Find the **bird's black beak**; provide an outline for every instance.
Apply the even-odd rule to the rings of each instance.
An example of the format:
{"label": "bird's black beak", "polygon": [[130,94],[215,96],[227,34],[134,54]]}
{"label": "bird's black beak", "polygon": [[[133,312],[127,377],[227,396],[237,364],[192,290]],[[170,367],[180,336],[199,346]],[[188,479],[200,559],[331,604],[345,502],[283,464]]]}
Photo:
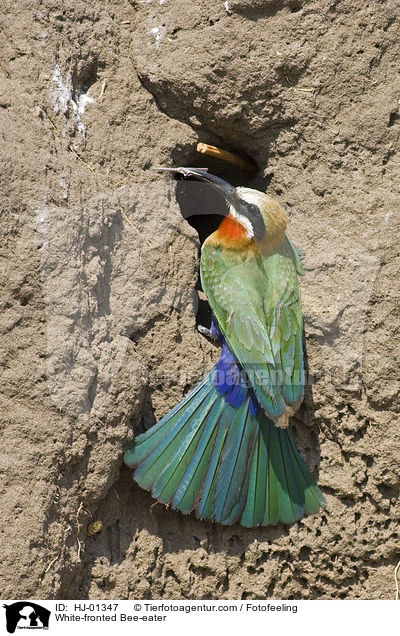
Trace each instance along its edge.
{"label": "bird's black beak", "polygon": [[160,167],[156,170],[170,171],[181,175],[186,179],[191,179],[207,183],[216,190],[219,194],[223,196],[228,203],[234,205],[236,197],[236,188],[219,177],[208,173],[206,168],[198,168],[180,167],[174,168]]}

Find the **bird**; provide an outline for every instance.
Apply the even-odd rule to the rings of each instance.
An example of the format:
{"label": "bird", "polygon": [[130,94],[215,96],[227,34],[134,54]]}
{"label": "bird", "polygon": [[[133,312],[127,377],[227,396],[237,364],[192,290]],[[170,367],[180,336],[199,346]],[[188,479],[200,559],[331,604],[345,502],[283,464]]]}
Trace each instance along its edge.
{"label": "bird", "polygon": [[318,513],[327,503],[312,474],[296,447],[289,429],[289,419],[301,405],[304,392],[303,323],[298,276],[303,274],[302,253],[296,249],[286,233],[288,218],[281,206],[265,192],[245,187],[235,187],[203,168],[168,168],[184,179],[206,183],[224,199],[226,209],[219,227],[203,243],[200,262],[201,283],[212,312],[211,328],[200,331],[219,341],[222,348],[219,359],[202,380],[168,413],[156,424],[133,440],[124,453],[124,462],[134,470],[134,480],[160,502],[186,514],[193,512],[197,518],[228,526],[236,524],[249,528],[293,523],[308,515]]}

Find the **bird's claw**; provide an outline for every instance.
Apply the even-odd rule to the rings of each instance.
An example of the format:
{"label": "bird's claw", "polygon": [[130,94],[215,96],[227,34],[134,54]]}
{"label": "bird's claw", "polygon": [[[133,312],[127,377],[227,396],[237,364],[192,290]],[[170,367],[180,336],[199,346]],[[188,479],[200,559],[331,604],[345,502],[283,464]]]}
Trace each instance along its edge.
{"label": "bird's claw", "polygon": [[208,338],[214,342],[218,341],[218,337],[214,332],[213,334],[212,330],[207,328],[202,325],[198,325],[198,329],[199,333]]}

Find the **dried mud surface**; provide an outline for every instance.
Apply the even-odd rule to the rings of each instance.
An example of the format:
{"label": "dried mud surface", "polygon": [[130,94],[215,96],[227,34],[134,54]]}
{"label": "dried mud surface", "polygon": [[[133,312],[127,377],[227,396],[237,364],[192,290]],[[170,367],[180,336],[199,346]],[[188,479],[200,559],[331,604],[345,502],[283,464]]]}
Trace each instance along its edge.
{"label": "dried mud surface", "polygon": [[[394,598],[394,567],[400,559],[399,302],[399,243],[400,29],[398,3],[360,0],[227,0],[120,2],[70,0],[3,2],[0,61],[1,207],[0,232],[1,316],[1,461],[0,596],[7,598],[323,599]],[[290,236],[306,253],[306,276],[301,279],[308,361],[313,379],[293,426],[297,442],[327,496],[328,508],[289,527],[251,529],[214,526],[163,508],[137,487],[122,462],[122,450],[134,434],[151,425],[183,396],[219,353],[196,332],[196,312],[207,317],[206,306],[198,298],[199,234],[183,219],[172,180],[151,170],[156,165],[205,165],[194,152],[198,140],[250,155],[260,168],[254,179],[209,161],[210,168],[238,184],[266,189],[284,205],[290,216]],[[88,537],[87,524],[102,520],[102,530]],[[207,218],[197,224],[204,235]]]}

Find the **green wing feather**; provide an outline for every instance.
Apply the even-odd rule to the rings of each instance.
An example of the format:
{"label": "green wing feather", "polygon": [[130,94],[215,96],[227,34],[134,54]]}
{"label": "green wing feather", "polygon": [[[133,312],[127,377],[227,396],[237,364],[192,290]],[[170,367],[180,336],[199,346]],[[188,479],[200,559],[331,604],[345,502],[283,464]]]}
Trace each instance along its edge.
{"label": "green wing feather", "polygon": [[201,261],[201,278],[204,291],[221,330],[230,348],[245,371],[253,387],[256,396],[268,415],[278,418],[285,410],[285,404],[293,404],[301,400],[304,384],[302,338],[303,323],[297,274],[302,273],[299,255],[291,243],[287,239],[274,253],[265,256],[251,252],[246,253],[219,247],[208,243],[203,246]]}

